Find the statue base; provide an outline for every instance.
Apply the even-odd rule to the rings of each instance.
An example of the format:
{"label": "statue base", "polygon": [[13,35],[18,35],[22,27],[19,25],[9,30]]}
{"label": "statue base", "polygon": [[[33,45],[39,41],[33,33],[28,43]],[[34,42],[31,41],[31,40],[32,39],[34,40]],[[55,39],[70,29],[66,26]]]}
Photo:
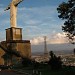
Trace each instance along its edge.
{"label": "statue base", "polygon": [[[20,60],[19,59],[23,58],[27,58],[30,59],[31,57],[31,45],[30,40],[22,40],[22,28],[9,28],[7,29],[6,30],[6,41],[2,41],[0,44],[1,50],[4,51],[2,55],[0,56],[1,58],[0,59],[1,59],[5,60],[3,61],[4,65],[13,65],[15,59],[16,62]],[[9,58],[8,59],[8,57],[9,57]],[[7,60],[6,61],[6,59],[7,59]]]}

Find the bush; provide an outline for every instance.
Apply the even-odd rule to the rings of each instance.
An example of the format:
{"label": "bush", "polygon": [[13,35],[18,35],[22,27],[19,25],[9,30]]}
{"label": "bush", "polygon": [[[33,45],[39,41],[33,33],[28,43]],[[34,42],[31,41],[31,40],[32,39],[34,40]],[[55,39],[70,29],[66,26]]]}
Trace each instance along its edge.
{"label": "bush", "polygon": [[52,52],[54,51],[50,51],[50,57],[51,57],[49,61],[49,65],[51,66],[51,69],[58,69],[62,68],[62,62],[60,56],[58,57]]}

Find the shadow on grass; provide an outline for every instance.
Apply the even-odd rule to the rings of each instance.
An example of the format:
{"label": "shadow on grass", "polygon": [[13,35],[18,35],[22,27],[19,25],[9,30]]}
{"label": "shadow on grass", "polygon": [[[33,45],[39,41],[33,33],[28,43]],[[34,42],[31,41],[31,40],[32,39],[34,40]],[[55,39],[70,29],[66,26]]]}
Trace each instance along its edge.
{"label": "shadow on grass", "polygon": [[54,70],[46,69],[42,71],[42,75],[75,75],[75,67],[68,66],[64,66],[63,68],[58,70]]}

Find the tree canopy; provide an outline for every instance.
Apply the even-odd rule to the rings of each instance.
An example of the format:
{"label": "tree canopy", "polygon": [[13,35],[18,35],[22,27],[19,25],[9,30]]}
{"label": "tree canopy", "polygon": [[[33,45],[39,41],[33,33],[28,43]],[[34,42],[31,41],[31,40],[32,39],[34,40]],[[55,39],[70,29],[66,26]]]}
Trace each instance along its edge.
{"label": "tree canopy", "polygon": [[65,20],[63,27],[62,25],[62,30],[67,33],[67,36],[70,37],[68,38],[73,40],[74,35],[75,37],[75,0],[68,0],[67,2],[63,2],[58,6],[57,10],[59,14],[58,17],[62,19],[63,20]]}

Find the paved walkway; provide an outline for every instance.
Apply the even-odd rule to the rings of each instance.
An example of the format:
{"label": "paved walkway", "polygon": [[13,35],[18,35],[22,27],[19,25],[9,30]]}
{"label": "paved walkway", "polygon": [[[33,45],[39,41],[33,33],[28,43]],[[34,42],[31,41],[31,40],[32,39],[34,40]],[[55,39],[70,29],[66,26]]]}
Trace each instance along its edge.
{"label": "paved walkway", "polygon": [[24,75],[26,74],[21,74],[13,71],[11,70],[2,70],[1,72],[0,70],[0,75]]}

